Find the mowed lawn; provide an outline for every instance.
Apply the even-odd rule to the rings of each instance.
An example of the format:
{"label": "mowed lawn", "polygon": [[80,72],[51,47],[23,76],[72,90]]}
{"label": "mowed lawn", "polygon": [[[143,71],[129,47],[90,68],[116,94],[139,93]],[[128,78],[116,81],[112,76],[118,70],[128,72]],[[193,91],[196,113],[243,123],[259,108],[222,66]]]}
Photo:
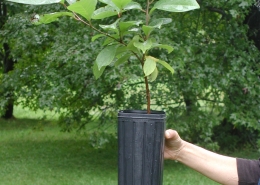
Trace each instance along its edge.
{"label": "mowed lawn", "polygon": [[[60,132],[60,128],[55,123],[55,121],[43,121],[39,120],[22,118],[9,121],[0,120],[0,185],[117,185],[117,150],[115,146],[109,147],[105,149],[93,149],[89,144],[87,135],[80,134],[75,132],[69,133]],[[214,185],[218,184],[204,177],[198,173],[186,167],[179,163],[172,161],[165,161],[164,176],[164,185]],[[252,158],[257,157],[258,153],[239,153],[240,157],[250,156]]]}

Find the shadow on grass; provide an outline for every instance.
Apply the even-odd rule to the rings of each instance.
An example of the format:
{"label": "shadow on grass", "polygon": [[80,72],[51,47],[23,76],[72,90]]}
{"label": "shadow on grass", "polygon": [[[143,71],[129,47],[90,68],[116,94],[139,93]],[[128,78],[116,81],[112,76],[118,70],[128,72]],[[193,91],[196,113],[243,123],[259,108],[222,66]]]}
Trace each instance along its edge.
{"label": "shadow on grass", "polygon": [[43,118],[42,120],[36,119],[29,119],[23,118],[25,119],[20,119],[14,118],[7,120],[0,118],[0,129],[10,129],[17,130],[22,129],[35,128],[35,127],[40,125],[45,126],[51,126],[56,125],[56,121],[44,120]]}
{"label": "shadow on grass", "polygon": [[17,169],[17,166],[27,165],[27,169],[32,170],[35,168],[44,170],[47,169],[55,170],[60,172],[65,171],[69,172],[81,171],[85,173],[101,172],[106,173],[112,172],[116,172],[117,164],[117,149],[102,149],[96,150],[90,147],[86,140],[75,140],[71,139],[55,140],[50,139],[49,141],[33,141],[27,140],[10,142],[6,142],[0,146],[0,167],[1,169],[4,165],[8,165],[15,162],[15,166],[12,167]]}
{"label": "shadow on grass", "polygon": [[[7,167],[13,171],[19,167],[25,168],[32,172],[35,168],[40,171],[48,170],[73,172],[92,173],[99,174],[108,173],[111,171],[115,172],[117,165],[117,148],[98,149],[98,150],[92,148],[89,143],[86,136],[80,136],[73,133],[63,133],[59,131],[60,129],[54,121],[49,121],[29,119],[21,119],[7,120],[0,119],[0,143],[0,169],[7,168]],[[22,173],[21,171],[16,173]]]}

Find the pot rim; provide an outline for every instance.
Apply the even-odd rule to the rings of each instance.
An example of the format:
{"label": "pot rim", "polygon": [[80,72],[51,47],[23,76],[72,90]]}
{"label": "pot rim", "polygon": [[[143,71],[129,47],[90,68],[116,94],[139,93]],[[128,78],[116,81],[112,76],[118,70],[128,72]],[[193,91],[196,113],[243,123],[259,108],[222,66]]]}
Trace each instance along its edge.
{"label": "pot rim", "polygon": [[133,118],[140,118],[138,119],[147,118],[160,119],[164,119],[166,117],[166,113],[163,111],[157,111],[153,110],[152,109],[151,114],[147,114],[147,111],[145,110],[131,110],[127,109],[129,110],[120,110],[118,113],[118,118],[128,118],[126,117]]}

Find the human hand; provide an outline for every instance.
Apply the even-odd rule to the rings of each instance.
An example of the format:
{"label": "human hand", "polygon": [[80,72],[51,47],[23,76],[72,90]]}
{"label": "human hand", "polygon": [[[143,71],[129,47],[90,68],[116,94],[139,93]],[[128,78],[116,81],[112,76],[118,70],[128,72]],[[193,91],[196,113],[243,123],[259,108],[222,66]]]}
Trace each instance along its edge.
{"label": "human hand", "polygon": [[177,160],[178,156],[178,155],[180,152],[185,146],[185,144],[186,142],[181,139],[177,131],[170,129],[165,131],[165,141],[164,158],[166,159]]}

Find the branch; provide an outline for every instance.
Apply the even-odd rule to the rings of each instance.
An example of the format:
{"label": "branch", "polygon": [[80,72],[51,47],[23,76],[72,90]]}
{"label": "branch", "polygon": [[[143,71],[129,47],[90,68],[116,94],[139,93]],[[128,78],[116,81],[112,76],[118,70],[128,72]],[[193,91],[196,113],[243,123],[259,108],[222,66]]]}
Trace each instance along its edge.
{"label": "branch", "polygon": [[126,46],[126,44],[125,44],[119,40],[118,40],[107,33],[104,32],[98,29],[92,25],[93,24],[88,23],[80,18],[74,11],[73,13],[74,15],[76,20],[77,20],[83,23],[99,33],[104,35],[122,44]]}
{"label": "branch", "polygon": [[[80,16],[78,16],[75,12],[71,12],[74,14],[76,20],[77,20],[88,26],[99,33],[104,35],[112,39],[125,46],[127,45],[125,44],[121,41],[113,37],[107,33],[103,32],[95,27],[90,23],[87,22],[80,18]],[[63,4],[66,9],[67,9],[67,6],[64,4]]]}
{"label": "branch", "polygon": [[[225,10],[219,8],[207,6],[208,10],[214,12],[218,13],[222,15],[222,18],[226,17],[230,14],[227,14]],[[197,0],[197,2],[198,4],[202,4],[202,0]]]}
{"label": "branch", "polygon": [[211,7],[207,7],[209,10],[220,14],[224,17],[226,17],[228,14],[224,11],[226,10],[218,9],[220,8]]}
{"label": "branch", "polygon": [[197,101],[200,100],[211,102],[218,103],[225,103],[222,101],[213,100],[204,98],[200,98],[198,99],[197,100]]}

